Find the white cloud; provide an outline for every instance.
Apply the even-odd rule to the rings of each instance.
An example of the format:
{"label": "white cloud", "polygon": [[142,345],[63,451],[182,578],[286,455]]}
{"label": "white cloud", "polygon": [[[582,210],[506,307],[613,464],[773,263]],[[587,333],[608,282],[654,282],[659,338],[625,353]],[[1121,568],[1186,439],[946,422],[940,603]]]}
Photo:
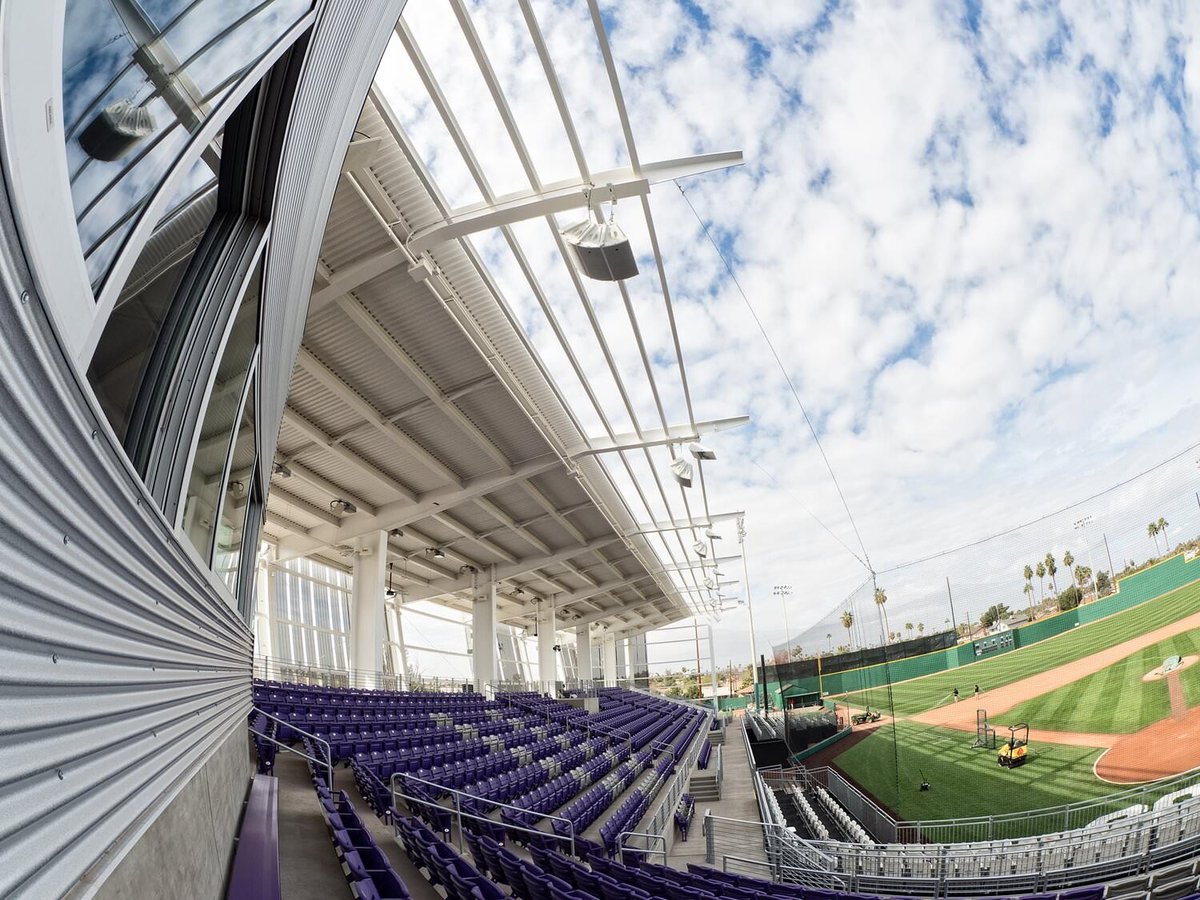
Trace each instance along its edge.
{"label": "white cloud", "polygon": [[[743,169],[685,183],[688,196],[732,254],[737,273],[818,428],[877,569],[967,542],[1102,490],[1195,441],[1200,357],[1187,349],[1200,323],[1196,97],[1200,87],[1195,8],[1068,2],[1042,9],[984,4],[975,35],[959,3],[674,4],[642,1],[603,5],[642,161],[734,148],[747,153]],[[711,509],[746,508],[760,650],[784,637],[781,619],[767,611],[772,583],[802,584],[790,611],[794,628],[840,603],[865,573],[801,507],[807,507],[857,553],[859,546],[800,414],[744,303],[677,190],[661,184],[651,196],[698,418],[750,413],[754,427],[714,439],[722,458],[707,469]],[[1068,514],[993,545],[889,576],[892,609],[938,623],[944,574],[963,584],[964,604],[1020,588],[1018,561],[1080,540]],[[623,139],[586,10],[580,4],[534,3],[592,168],[614,166],[626,157]],[[575,164],[522,23],[511,7],[479,3],[471,9],[540,173],[569,178]],[[510,191],[529,185],[446,8],[414,1],[406,13],[435,66],[491,180]],[[627,428],[630,418],[544,222],[517,229],[549,301],[616,428]],[[1195,475],[1190,456],[1150,480],[1090,506],[1121,559],[1150,551],[1141,520],[1191,494],[1179,481]],[[423,90],[409,72],[389,93],[448,194],[470,199],[474,189]],[[658,418],[621,296],[610,287],[589,283],[586,289],[640,423],[655,428]],[[479,240],[514,306],[585,420],[600,425],[504,244],[494,235]],[[652,269],[627,285],[668,415],[674,421],[685,414],[663,302]],[[735,612],[718,631],[717,659],[744,656],[745,615]],[[650,241],[636,201],[618,205],[618,218],[642,253]],[[651,516],[666,511],[643,462],[639,462]],[[1194,510],[1182,504],[1173,515],[1194,532]]]}

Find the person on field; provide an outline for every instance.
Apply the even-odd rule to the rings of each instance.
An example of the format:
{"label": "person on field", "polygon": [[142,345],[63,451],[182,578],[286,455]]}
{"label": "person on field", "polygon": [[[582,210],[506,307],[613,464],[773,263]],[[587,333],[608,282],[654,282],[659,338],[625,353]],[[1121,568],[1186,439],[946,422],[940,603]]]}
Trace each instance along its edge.
{"label": "person on field", "polygon": [[979,685],[975,683],[974,688],[974,697],[978,698],[981,692]]}
{"label": "person on field", "polygon": [[953,690],[953,699],[955,703],[959,702],[960,698],[959,692],[956,686]]}

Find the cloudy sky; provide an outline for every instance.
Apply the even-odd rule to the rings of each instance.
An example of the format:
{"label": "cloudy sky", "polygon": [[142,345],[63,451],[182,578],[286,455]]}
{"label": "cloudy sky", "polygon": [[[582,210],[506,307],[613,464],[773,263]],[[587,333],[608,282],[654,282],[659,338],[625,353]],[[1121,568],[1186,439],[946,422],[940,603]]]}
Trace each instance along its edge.
{"label": "cloudy sky", "polygon": [[[1197,183],[1200,7],[1185,3],[651,2],[601,4],[641,163],[740,148],[745,166],[680,182],[654,186],[649,202],[676,318],[696,419],[749,414],[753,425],[711,439],[721,458],[705,470],[710,510],[744,509],[759,651],[785,639],[784,618],[771,587],[793,585],[787,620],[796,635],[840,609],[870,574],[857,559],[866,551],[877,572],[1041,518],[1174,457],[1147,477],[993,543],[882,577],[896,611],[933,625],[943,614],[929,587],[949,576],[976,605],[1005,590],[1020,598],[1019,568],[1047,552],[1099,553],[1106,535],[1115,559],[1144,558],[1153,550],[1144,523],[1163,514],[1173,543],[1199,533],[1197,395],[1200,355],[1190,351],[1200,316],[1200,196]],[[601,412],[573,377],[540,300],[499,231],[474,241],[587,429],[650,427],[688,419],[682,383],[642,206],[629,199],[615,209],[639,254],[643,273],[627,283],[629,306],[615,287],[588,283],[585,306],[544,219],[513,229],[549,308],[588,374]],[[469,140],[487,183],[482,188],[457,149],[401,43],[395,40],[379,75],[384,89],[453,206],[530,189],[530,180],[462,35],[452,6],[442,0],[410,0],[404,18]],[[518,5],[485,3],[468,8],[542,184],[579,177],[579,169]],[[629,164],[628,152],[586,3],[532,3],[592,172]],[[684,509],[677,489],[652,479],[665,454],[610,467],[642,519]],[[861,546],[781,370],[689,202],[731,264],[811,418],[861,534]],[[719,661],[748,656],[748,616],[739,610],[722,615],[715,643]],[[635,314],[659,390],[656,402],[628,322]],[[630,475],[646,488],[649,509],[639,504]],[[1095,525],[1082,535],[1071,524],[1087,513]],[[734,529],[723,525],[723,548],[737,547]],[[704,509],[693,488],[691,512]]]}

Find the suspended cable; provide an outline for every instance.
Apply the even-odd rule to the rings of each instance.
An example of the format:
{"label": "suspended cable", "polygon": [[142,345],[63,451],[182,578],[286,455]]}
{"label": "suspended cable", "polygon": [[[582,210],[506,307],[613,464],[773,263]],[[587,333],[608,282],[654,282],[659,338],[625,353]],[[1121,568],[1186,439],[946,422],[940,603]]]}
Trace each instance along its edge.
{"label": "suspended cable", "polygon": [[873,571],[862,537],[839,482],[805,407],[782,360],[748,296],[742,287],[730,262],[713,237],[707,224],[700,215],[679,182],[675,180],[675,184],[725,268],[743,300],[782,374],[811,434],[840,500],[862,552],[862,562],[869,571]]}
{"label": "suspended cable", "polygon": [[877,574],[886,574],[898,571],[981,545],[995,539],[1015,533],[1096,500],[1168,465],[1186,455],[1200,448],[1200,441],[1187,446],[1175,454],[1144,470],[1083,499],[1068,504],[1024,523],[1007,528],[989,535],[952,548],[944,549],[923,557],[897,564],[881,571]]}

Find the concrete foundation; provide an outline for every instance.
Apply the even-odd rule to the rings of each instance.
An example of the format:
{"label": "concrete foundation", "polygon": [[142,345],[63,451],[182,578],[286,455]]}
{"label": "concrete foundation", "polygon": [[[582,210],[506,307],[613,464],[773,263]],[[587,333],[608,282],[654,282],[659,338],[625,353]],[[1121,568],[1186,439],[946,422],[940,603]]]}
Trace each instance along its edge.
{"label": "concrete foundation", "polygon": [[252,768],[248,759],[246,731],[240,724],[227,735],[209,759],[156,818],[98,888],[95,896],[104,900],[142,900],[149,897],[165,900],[192,898],[196,900],[222,899]]}

